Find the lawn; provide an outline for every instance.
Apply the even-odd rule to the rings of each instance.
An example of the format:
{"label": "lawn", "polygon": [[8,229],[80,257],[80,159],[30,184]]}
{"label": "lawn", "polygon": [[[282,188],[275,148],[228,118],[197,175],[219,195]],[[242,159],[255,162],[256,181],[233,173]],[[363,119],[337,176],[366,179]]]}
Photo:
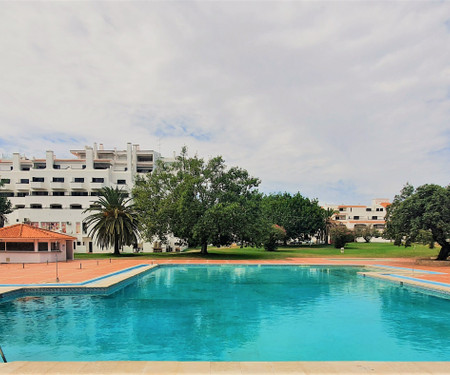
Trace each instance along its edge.
{"label": "lawn", "polygon": [[201,255],[199,249],[190,249],[184,252],[178,253],[124,253],[119,256],[115,256],[111,253],[107,252],[101,253],[75,253],[75,259],[123,258],[150,259],[179,259],[194,258],[225,260],[266,259],[280,259],[296,257],[328,257],[351,258],[355,257],[362,258],[391,258],[424,257],[436,257],[440,248],[430,249],[426,246],[417,244],[407,248],[394,246],[392,243],[350,243],[346,245],[343,255],[339,250],[331,246],[319,245],[292,247],[281,247],[276,251],[272,252],[268,252],[260,248],[232,248],[224,247],[220,248],[212,247],[208,248],[209,255]]}

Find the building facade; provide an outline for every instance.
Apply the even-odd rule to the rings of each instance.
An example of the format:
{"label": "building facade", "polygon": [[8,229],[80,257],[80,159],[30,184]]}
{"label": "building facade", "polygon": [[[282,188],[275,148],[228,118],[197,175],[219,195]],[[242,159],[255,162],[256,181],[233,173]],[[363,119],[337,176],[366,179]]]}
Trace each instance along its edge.
{"label": "building facade", "polygon": [[372,200],[372,204],[370,206],[358,205],[324,205],[324,209],[330,208],[336,211],[335,215],[333,217],[337,222],[345,225],[350,229],[365,228],[363,227],[371,226],[379,231],[383,231],[385,227],[385,221],[386,209],[390,204],[388,199],[379,198]]}
{"label": "building facade", "polygon": [[[88,228],[83,224],[83,220],[87,215],[83,214],[83,210],[91,206],[97,199],[99,189],[107,186],[122,188],[126,193],[130,193],[137,175],[143,175],[153,171],[156,161],[161,158],[160,154],[152,150],[141,150],[139,146],[128,143],[126,150],[105,149],[102,144],[91,147],[87,146],[83,149],[69,150],[74,157],[70,159],[57,159],[53,151],[47,151],[45,159],[29,159],[15,152],[10,158],[4,158],[0,160],[0,178],[3,184],[0,188],[0,193],[11,201],[14,211],[8,215],[8,225],[27,223],[35,227],[55,231],[76,237],[75,252],[89,252],[98,251],[93,240],[88,234]],[[146,250],[150,250],[151,244],[146,244]]]}

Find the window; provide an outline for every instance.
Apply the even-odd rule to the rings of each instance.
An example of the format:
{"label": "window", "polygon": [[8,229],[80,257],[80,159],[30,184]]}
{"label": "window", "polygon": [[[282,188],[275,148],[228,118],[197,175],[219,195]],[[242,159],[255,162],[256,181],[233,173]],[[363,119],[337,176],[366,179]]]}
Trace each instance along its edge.
{"label": "window", "polygon": [[46,168],[46,164],[44,163],[35,163],[34,165],[34,169],[44,169]]}
{"label": "window", "polygon": [[44,242],[46,243],[43,242],[42,243],[38,243],[38,251],[48,251],[48,243]]}
{"label": "window", "polygon": [[71,204],[70,207],[70,209],[82,209],[82,205],[78,204]]}
{"label": "window", "polygon": [[52,209],[62,209],[62,205],[60,204],[51,204],[50,207]]}
{"label": "window", "polygon": [[0,192],[0,197],[14,197],[14,193],[12,192]]}
{"label": "window", "polygon": [[29,179],[21,179],[20,182],[20,184],[29,184]]}
{"label": "window", "polygon": [[84,183],[84,178],[74,178],[74,182],[77,183]]}
{"label": "window", "polygon": [[53,177],[52,181],[55,182],[59,182],[63,183],[64,182],[64,178],[62,177]]}
{"label": "window", "polygon": [[370,208],[366,208],[366,211],[372,211],[372,209]]}
{"label": "window", "polygon": [[142,156],[138,156],[137,159],[138,162],[153,162],[153,155],[140,155]]}
{"label": "window", "polygon": [[99,192],[94,191],[89,194],[92,196],[100,196],[100,192]]}
{"label": "window", "polygon": [[341,207],[342,208],[339,208],[340,213],[341,212],[346,210],[345,209]]}
{"label": "window", "polygon": [[25,208],[25,205],[21,204],[17,204],[16,206],[15,204],[15,209],[20,209]]}
{"label": "window", "polygon": [[[15,251],[34,251],[34,243],[32,242],[8,242],[6,245],[6,250]],[[2,242],[0,245],[3,245],[0,249],[5,250],[4,245],[6,244]]]}
{"label": "window", "polygon": [[383,208],[376,208],[376,211],[381,212],[379,211],[383,211]]}
{"label": "window", "polygon": [[40,204],[30,204],[30,208],[33,209],[42,209],[42,205]]}
{"label": "window", "polygon": [[117,184],[120,185],[125,185],[126,184],[126,180],[120,179],[118,181],[117,179]]}
{"label": "window", "polygon": [[60,169],[61,167],[61,165],[54,164],[53,167],[53,169]]}
{"label": "window", "polygon": [[79,246],[81,246],[81,241],[77,241],[76,244]]}
{"label": "window", "polygon": [[54,191],[53,194],[53,196],[64,196],[65,194],[65,192],[63,191]]}
{"label": "window", "polygon": [[91,203],[90,208],[94,208],[99,209],[101,208],[101,205],[97,204],[92,204]]}
{"label": "window", "polygon": [[51,251],[56,251],[60,250],[60,243],[58,242],[52,242],[51,245]]}
{"label": "window", "polygon": [[29,195],[29,193],[27,192],[18,192],[17,195],[17,197],[24,197]]}
{"label": "window", "polygon": [[72,191],[71,194],[71,196],[87,196],[88,194],[87,192],[83,191]]}
{"label": "window", "polygon": [[32,182],[44,182],[44,178],[42,177],[33,177],[32,180]]}
{"label": "window", "polygon": [[21,169],[23,171],[29,171],[30,169],[30,167],[28,166],[22,166]]}
{"label": "window", "polygon": [[360,217],[358,216],[354,216],[353,219],[355,220],[359,220]]}
{"label": "window", "polygon": [[372,220],[376,220],[379,218],[376,216],[372,216]]}
{"label": "window", "polygon": [[9,184],[10,183],[10,179],[1,179],[0,182],[2,184]]}
{"label": "window", "polygon": [[33,191],[31,195],[34,196],[47,196],[50,194],[46,191]]}
{"label": "window", "polygon": [[104,178],[92,178],[92,182],[95,183],[102,183],[104,182]]}
{"label": "window", "polygon": [[150,168],[137,168],[137,173],[151,173],[152,171],[152,169]]}

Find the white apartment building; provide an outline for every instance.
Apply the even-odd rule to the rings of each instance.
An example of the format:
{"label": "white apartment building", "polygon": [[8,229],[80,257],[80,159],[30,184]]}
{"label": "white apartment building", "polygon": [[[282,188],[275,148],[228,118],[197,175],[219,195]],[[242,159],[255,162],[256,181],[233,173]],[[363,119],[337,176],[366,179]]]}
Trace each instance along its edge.
{"label": "white apartment building", "polygon": [[336,221],[345,225],[350,229],[361,228],[368,226],[371,226],[381,231],[385,229],[385,221],[386,209],[390,204],[389,199],[379,198],[372,200],[372,204],[370,206],[358,205],[329,205],[327,204],[323,206],[325,209],[330,208],[338,212],[333,216]]}
{"label": "white apartment building", "polygon": [[[29,159],[17,153],[8,158],[0,159],[0,178],[3,183],[0,193],[11,201],[14,211],[8,215],[8,222],[4,225],[11,225],[19,223],[29,223],[34,226],[67,234],[76,237],[75,252],[88,252],[99,251],[92,238],[88,236],[88,230],[83,224],[83,220],[87,215],[82,213],[84,209],[90,207],[97,198],[99,189],[106,186],[121,188],[130,194],[136,175],[152,172],[157,160],[161,158],[160,154],[152,150],[141,150],[139,146],[128,143],[126,150],[104,149],[102,144],[69,151],[75,156],[70,159],[60,159],[56,158],[53,151],[47,151],[45,159]],[[152,244],[145,244],[144,250],[149,251]]]}

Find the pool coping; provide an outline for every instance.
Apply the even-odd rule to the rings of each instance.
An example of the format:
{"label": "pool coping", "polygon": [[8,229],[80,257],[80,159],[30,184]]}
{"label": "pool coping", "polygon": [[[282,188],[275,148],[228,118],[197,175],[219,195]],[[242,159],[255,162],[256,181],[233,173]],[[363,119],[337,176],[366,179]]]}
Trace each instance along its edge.
{"label": "pool coping", "polygon": [[180,362],[120,361],[98,362],[26,362],[18,361],[0,365],[0,374],[56,374],[76,375],[99,374],[196,374],[223,374],[236,375],[259,374],[299,374],[308,375],[331,374],[448,374],[450,362],[390,362],[346,361],[338,362],[334,361],[326,362]]}
{"label": "pool coping", "polygon": [[3,284],[0,287],[0,301],[16,298],[29,295],[33,295],[37,293],[56,294],[62,293],[75,294],[106,294],[110,293],[121,286],[133,281],[134,278],[150,270],[159,266],[158,264],[143,264],[131,267],[82,282],[74,283],[70,283],[26,284],[13,284],[9,285]]}

